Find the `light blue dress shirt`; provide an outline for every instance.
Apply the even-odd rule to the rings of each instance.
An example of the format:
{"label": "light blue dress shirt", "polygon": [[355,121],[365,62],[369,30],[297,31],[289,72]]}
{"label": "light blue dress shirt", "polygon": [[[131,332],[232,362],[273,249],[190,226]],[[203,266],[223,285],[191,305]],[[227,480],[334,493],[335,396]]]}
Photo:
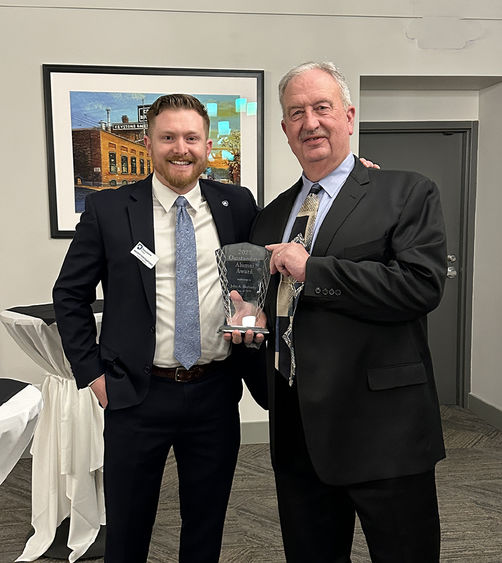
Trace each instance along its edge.
{"label": "light blue dress shirt", "polygon": [[[353,153],[349,153],[343,162],[332,172],[317,182],[324,188],[319,192],[320,202],[316,218],[312,243],[311,248],[313,247],[321,225],[335,199],[355,165],[355,159]],[[288,242],[293,225],[297,215],[312,186],[315,182],[311,181],[302,173],[303,186],[296,199],[291,211],[283,236],[282,242]]]}

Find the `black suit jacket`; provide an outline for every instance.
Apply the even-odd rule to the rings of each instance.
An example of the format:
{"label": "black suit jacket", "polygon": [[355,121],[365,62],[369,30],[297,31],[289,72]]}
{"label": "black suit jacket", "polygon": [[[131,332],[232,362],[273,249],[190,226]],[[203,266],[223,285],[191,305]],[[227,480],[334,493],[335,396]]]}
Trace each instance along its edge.
{"label": "black suit jacket", "polygon": [[[156,299],[155,294],[155,268],[150,269],[129,252],[139,241],[155,253],[153,222],[152,180],[150,175],[145,180],[114,190],[105,190],[86,197],[86,210],[82,215],[53,291],[54,306],[65,353],[69,360],[79,389],[84,387],[105,372],[110,409],[124,408],[141,402],[147,393],[155,348]],[[246,188],[200,179],[201,190],[210,207],[217,229],[221,245],[248,240],[250,228],[258,210],[253,196]],[[236,377],[239,388],[236,393],[242,392],[240,375],[244,375],[253,394],[260,404],[265,407],[265,393],[259,380],[259,375],[251,370],[252,362],[240,362],[245,370]],[[103,287],[104,307],[100,338],[96,344],[96,328],[90,305],[95,299],[96,286],[100,281]],[[251,355],[254,351],[238,350],[236,354]]]}
{"label": "black suit jacket", "polygon": [[[416,173],[368,170],[358,161],[323,222],[306,267],[306,281],[294,318],[294,344],[296,355],[298,395],[308,450],[317,473],[324,482],[337,485],[387,478],[426,471],[444,456],[439,409],[427,339],[426,315],[440,303],[446,272],[445,236],[438,191],[432,181]],[[270,204],[258,216],[251,240],[258,244],[280,242],[292,205],[302,185],[301,180]],[[269,346],[268,360],[272,455],[274,460],[275,441],[288,439],[287,433],[277,435],[274,403],[275,379],[280,376],[273,369],[273,346]],[[274,342],[277,274],[271,282],[265,308],[272,334],[269,342]]]}

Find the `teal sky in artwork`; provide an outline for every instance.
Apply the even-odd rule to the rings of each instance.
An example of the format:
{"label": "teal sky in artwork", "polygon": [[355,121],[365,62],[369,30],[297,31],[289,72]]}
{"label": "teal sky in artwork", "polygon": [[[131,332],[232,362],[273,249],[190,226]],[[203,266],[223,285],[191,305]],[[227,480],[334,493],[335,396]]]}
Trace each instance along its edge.
{"label": "teal sky in artwork", "polygon": [[[112,123],[118,123],[122,121],[122,116],[126,115],[130,122],[138,122],[138,106],[152,104],[161,94],[127,93],[70,91],[71,123],[72,129],[100,127],[100,122],[107,122],[107,108],[110,108],[110,119]],[[194,94],[208,109],[211,121],[211,138],[217,138],[218,134],[227,134],[232,130],[240,130],[240,112],[245,111],[245,102],[239,95],[200,95]],[[220,122],[226,122],[223,127]]]}

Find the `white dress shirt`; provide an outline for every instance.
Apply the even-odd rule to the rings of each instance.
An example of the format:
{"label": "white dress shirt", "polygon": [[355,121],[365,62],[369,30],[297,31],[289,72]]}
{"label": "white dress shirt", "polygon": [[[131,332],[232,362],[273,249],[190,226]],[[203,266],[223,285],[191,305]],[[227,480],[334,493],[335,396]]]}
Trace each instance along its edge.
{"label": "white dress shirt", "polygon": [[[212,361],[225,359],[229,354],[230,346],[217,331],[224,322],[224,313],[215,250],[221,247],[216,227],[209,206],[202,196],[199,183],[191,191],[184,195],[188,202],[187,209],[194,226],[197,251],[197,259],[199,306],[201,333],[201,357],[196,364],[206,364]],[[161,183],[154,172],[152,181],[154,222],[155,253],[159,260],[156,265],[156,347],[153,364],[160,367],[176,367],[180,365],[174,356],[175,312],[175,267],[176,245],[175,237],[176,211],[175,200],[180,195]]]}

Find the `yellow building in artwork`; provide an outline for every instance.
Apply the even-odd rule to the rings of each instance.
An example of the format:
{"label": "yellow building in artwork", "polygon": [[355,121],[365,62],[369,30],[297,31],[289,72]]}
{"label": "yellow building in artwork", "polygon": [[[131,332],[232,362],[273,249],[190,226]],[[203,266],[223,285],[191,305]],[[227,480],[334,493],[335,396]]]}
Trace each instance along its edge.
{"label": "yellow building in artwork", "polygon": [[[130,138],[111,132],[101,128],[72,129],[74,183],[76,187],[98,190],[105,188],[117,188],[144,178],[154,170],[151,159],[147,152],[141,134],[141,139],[136,140],[137,135],[128,135]],[[223,182],[238,182],[239,178],[232,176],[228,160],[222,157],[223,147],[213,147],[208,165],[212,172],[211,176]]]}
{"label": "yellow building in artwork", "polygon": [[151,160],[142,141],[133,141],[100,128],[89,128],[85,129],[76,129],[72,131],[74,177],[76,186],[94,189],[109,188],[115,188],[130,183],[136,182],[151,173],[153,169]]}

